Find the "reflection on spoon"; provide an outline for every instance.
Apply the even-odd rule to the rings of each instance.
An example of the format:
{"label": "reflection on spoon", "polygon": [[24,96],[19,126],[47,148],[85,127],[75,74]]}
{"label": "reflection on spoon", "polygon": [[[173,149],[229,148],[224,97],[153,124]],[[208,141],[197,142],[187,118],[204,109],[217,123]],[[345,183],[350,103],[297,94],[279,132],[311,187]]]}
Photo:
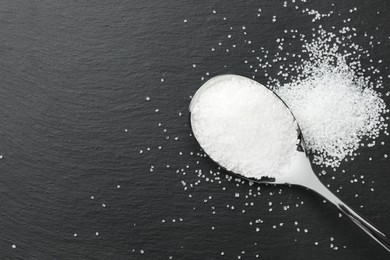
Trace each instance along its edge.
{"label": "reflection on spoon", "polygon": [[209,156],[213,160],[221,166],[231,172],[256,182],[278,184],[291,184],[306,187],[320,194],[337,207],[357,225],[388,251],[390,252],[390,241],[385,235],[370,223],[340,200],[321,183],[313,171],[309,160],[307,156],[304,141],[299,127],[294,116],[284,102],[270,90],[257,82],[245,77],[234,75],[221,75],[208,80],[195,94],[189,107],[191,114],[191,124],[194,135],[202,148]]}

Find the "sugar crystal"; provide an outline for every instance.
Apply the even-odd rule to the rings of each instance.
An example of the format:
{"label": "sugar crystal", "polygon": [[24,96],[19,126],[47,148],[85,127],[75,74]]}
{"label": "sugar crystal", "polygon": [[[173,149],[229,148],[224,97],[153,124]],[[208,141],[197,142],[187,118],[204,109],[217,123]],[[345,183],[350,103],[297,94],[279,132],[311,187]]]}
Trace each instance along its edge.
{"label": "sugar crystal", "polygon": [[260,178],[264,176],[273,177],[283,174],[285,169],[289,166],[296,150],[297,134],[295,119],[287,108],[272,91],[249,79],[242,77],[233,77],[217,83],[200,94],[198,101],[192,109],[191,122],[194,133],[201,146],[210,157],[226,169],[250,178]]}

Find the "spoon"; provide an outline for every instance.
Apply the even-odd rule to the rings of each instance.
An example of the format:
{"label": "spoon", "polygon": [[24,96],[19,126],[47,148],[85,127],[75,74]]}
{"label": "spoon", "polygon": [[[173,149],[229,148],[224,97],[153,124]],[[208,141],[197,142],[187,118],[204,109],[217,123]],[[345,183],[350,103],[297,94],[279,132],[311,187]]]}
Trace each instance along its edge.
{"label": "spoon", "polygon": [[[259,179],[255,179],[250,176],[245,176],[245,173],[238,174],[233,172],[233,174],[239,175],[245,179],[260,183],[296,185],[304,187],[316,192],[333,204],[342,212],[347,216],[359,227],[372,238],[387,250],[390,252],[390,241],[383,232],[382,232],[369,222],[363,217],[353,210],[338,198],[321,183],[312,169],[310,161],[308,157],[303,136],[298,124],[296,122],[297,138],[297,148],[289,168],[286,170],[289,174],[283,174],[272,177],[262,177]],[[211,78],[199,88],[193,97],[189,107],[191,124],[195,138],[199,141],[199,137],[196,136],[194,129],[194,117],[192,112],[199,102],[200,96],[206,91],[222,82],[234,79],[241,80],[248,80],[262,88],[264,88],[273,93],[272,91],[255,81],[245,77],[236,75],[229,74],[227,75],[222,75]],[[282,99],[275,94],[278,101],[282,102],[291,113],[291,117],[295,120],[294,116]],[[229,168],[220,163],[218,164],[223,168]],[[205,152],[209,152],[203,147],[202,147]]]}

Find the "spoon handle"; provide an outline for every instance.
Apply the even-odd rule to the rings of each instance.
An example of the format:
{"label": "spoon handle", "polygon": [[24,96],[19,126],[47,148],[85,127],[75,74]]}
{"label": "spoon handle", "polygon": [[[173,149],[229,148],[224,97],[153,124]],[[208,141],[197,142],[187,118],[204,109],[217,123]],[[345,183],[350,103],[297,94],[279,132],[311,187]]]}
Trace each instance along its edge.
{"label": "spoon handle", "polygon": [[353,210],[343,202],[331,192],[321,183],[317,177],[315,177],[315,181],[313,178],[309,184],[308,182],[305,186],[311,189],[321,195],[336,206],[338,208],[347,216],[358,226],[389,252],[390,252],[390,241],[388,237],[382,232],[372,224],[363,217]]}

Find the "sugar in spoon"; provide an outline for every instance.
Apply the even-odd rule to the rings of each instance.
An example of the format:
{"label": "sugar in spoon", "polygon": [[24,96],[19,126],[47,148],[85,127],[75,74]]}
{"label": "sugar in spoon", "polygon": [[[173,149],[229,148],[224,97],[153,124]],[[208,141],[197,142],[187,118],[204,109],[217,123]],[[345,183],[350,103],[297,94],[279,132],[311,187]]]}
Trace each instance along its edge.
{"label": "sugar in spoon", "polygon": [[[302,133],[294,116],[282,99],[281,99],[269,89],[257,82],[245,77],[231,74],[217,76],[210,79],[199,88],[193,97],[189,109],[191,114],[190,117],[192,129],[195,137],[206,154],[213,160],[222,167],[244,178],[255,182],[262,183],[296,185],[305,187],[321,195],[334,205],[354,222],[359,227],[372,238],[390,252],[390,241],[385,234],[348,206],[337,197],[321,183],[312,169],[310,161],[308,157]],[[234,166],[232,171],[230,164],[214,154],[209,145],[205,145],[202,135],[207,135],[208,129],[197,129],[199,123],[194,123],[198,119],[195,114],[202,108],[200,104],[201,99],[207,96],[213,88],[219,87],[223,86],[224,82],[233,81],[244,84],[249,83],[259,88],[263,88],[272,93],[270,97],[278,105],[282,104],[289,113],[294,124],[296,132],[296,148],[288,166],[280,169],[281,174],[269,176],[256,175],[256,177],[251,173],[243,171],[234,171],[234,169],[246,169],[238,165]],[[224,131],[229,131],[229,129],[224,129]],[[245,122],[236,122],[238,124]],[[217,142],[212,139],[211,142]]]}

